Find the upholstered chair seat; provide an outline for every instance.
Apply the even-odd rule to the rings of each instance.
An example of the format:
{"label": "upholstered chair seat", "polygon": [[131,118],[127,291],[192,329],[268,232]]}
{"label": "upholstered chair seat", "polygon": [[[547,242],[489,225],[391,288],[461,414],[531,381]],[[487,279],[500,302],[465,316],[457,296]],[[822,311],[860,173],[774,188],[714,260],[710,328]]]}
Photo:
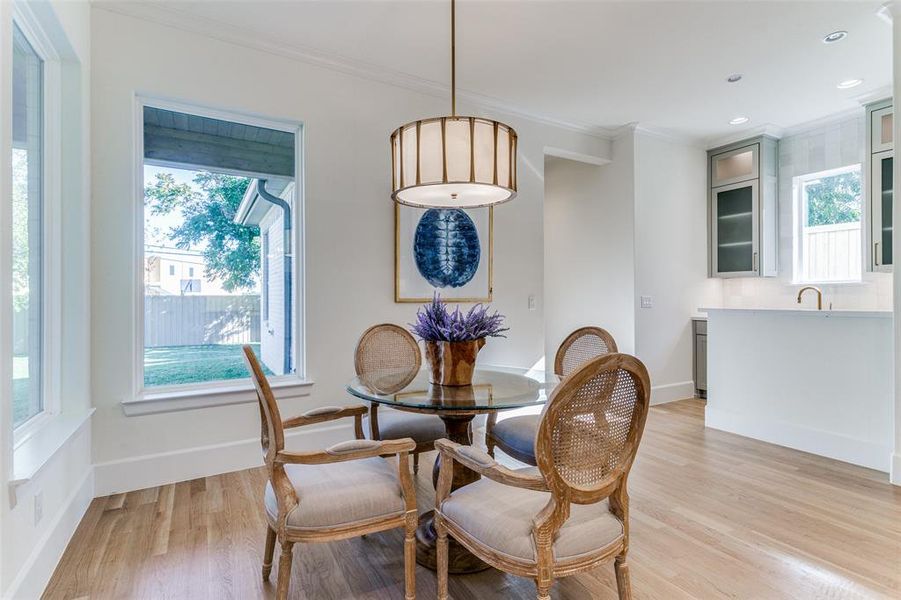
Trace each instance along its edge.
{"label": "upholstered chair seat", "polygon": [[[446,436],[446,431],[442,420],[433,415],[406,412],[389,408],[381,407],[378,411],[378,439],[390,439],[411,438],[419,444],[431,446],[433,442]],[[372,428],[369,422],[369,415],[365,415],[364,420],[364,431],[368,437],[372,438]]]}
{"label": "upholstered chair seat", "polygon": [[[457,490],[440,506],[444,517],[481,544],[503,554],[511,560],[534,564],[538,561],[533,538],[534,519],[552,498],[550,493],[513,487],[485,478]],[[571,506],[569,519],[561,527],[552,547],[556,565],[575,559],[581,559],[594,554],[603,554],[607,548],[621,543],[624,531],[622,522],[609,511],[608,503],[604,501],[596,504]]]}
{"label": "upholstered chair seat", "polygon": [[[351,461],[320,465],[285,465],[285,472],[298,498],[298,504],[288,513],[286,522],[287,528],[309,528],[334,527],[378,518],[403,515],[406,509],[396,467],[391,465],[384,459],[377,457]],[[276,522],[278,517],[278,505],[271,483],[267,483],[264,497],[266,510],[272,522]]]}
{"label": "upholstered chair seat", "polygon": [[[486,444],[492,457],[496,446],[510,456],[521,462],[531,465],[537,465],[535,454],[535,442],[541,415],[512,417],[498,422],[496,412],[489,416],[486,431]],[[582,327],[572,332],[561,344],[555,356],[554,371],[557,376],[566,377],[589,360],[605,354],[618,352],[616,342],[610,333],[600,327]]]}

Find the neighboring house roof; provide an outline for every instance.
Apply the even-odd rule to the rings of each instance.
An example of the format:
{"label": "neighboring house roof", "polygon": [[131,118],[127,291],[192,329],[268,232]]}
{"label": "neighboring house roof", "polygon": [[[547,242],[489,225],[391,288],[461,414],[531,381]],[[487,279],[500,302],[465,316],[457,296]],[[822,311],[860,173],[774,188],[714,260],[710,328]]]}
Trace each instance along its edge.
{"label": "neighboring house roof", "polygon": [[[248,187],[236,213],[234,220],[237,224],[248,226],[258,226],[267,213],[273,208],[272,204],[263,200],[258,193],[258,180],[254,179]],[[267,179],[266,188],[269,193],[287,199],[294,188],[294,181],[278,178]]]}

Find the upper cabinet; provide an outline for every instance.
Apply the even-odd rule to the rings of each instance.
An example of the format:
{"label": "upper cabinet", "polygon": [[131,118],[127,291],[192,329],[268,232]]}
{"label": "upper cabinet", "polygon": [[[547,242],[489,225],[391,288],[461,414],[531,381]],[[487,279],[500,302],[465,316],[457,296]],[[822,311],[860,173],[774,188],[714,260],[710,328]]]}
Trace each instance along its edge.
{"label": "upper cabinet", "polygon": [[892,253],[893,237],[893,161],[894,157],[893,138],[893,108],[890,99],[866,106],[868,149],[866,153],[869,167],[866,171],[866,189],[869,195],[870,235],[870,266],[874,271],[891,272],[893,261]]}
{"label": "upper cabinet", "polygon": [[775,276],[777,272],[777,160],[778,140],[768,136],[762,136],[708,151],[710,235],[709,252],[710,275],[716,277],[746,277]]}

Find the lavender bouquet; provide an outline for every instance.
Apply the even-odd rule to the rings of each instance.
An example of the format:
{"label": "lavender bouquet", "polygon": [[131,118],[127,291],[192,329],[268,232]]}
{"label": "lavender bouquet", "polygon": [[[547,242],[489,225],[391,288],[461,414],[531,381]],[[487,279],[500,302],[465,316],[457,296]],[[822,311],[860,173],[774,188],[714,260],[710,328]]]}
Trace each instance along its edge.
{"label": "lavender bouquet", "polygon": [[410,324],[413,333],[425,341],[437,341],[456,342],[471,341],[491,337],[507,337],[502,334],[510,328],[503,328],[505,317],[497,312],[489,315],[489,307],[479,304],[474,306],[464,314],[458,306],[453,312],[449,311],[447,304],[441,300],[440,295],[436,293],[431,303],[420,308],[417,312],[417,318],[415,323]]}

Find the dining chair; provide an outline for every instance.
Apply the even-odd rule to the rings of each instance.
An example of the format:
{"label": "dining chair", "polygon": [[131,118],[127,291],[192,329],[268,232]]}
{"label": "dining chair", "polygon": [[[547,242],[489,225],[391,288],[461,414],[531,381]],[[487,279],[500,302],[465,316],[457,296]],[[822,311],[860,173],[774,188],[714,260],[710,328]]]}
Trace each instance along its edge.
{"label": "dining chair", "polygon": [[[644,428],[649,405],[650,385],[647,369],[636,357],[614,353],[594,358],[570,374],[555,389],[540,422],[536,444],[538,468],[515,471],[502,466],[483,450],[442,439],[435,444],[442,456],[436,495],[438,598],[447,599],[448,534],[486,563],[502,571],[536,580],[538,600],[548,600],[554,579],[585,571],[613,559],[620,600],[632,598],[627,555],[629,548],[629,510],[627,480]],[[454,463],[463,464],[483,476],[480,480],[451,491]]]}
{"label": "dining chair", "polygon": [[[365,383],[377,387],[379,392],[390,393],[401,390],[412,381],[421,368],[422,358],[419,346],[414,337],[404,328],[394,324],[385,323],[373,326],[366,330],[359,339],[355,352],[355,368],[357,376]],[[444,422],[435,415],[413,413],[387,408],[379,409],[378,403],[372,402],[366,419],[371,440],[392,439],[410,437],[416,442],[413,458],[414,473],[418,472],[419,454],[434,450],[434,441],[446,436]]]}
{"label": "dining chair", "polygon": [[[498,447],[508,455],[519,461],[533,466],[537,464],[535,454],[535,442],[541,415],[523,415],[507,418],[498,422],[496,412],[489,415],[486,428],[486,445],[490,455],[494,456],[495,447]],[[600,327],[583,327],[574,331],[562,342],[555,356],[554,373],[564,378],[588,360],[604,354],[617,352],[617,346],[614,339],[610,333]]]}
{"label": "dining chair", "polygon": [[[281,548],[275,598],[282,600],[287,598],[291,575],[293,544],[304,542],[329,542],[396,528],[404,528],[405,599],[415,599],[415,532],[418,520],[414,486],[409,463],[409,453],[416,447],[412,438],[383,441],[363,439],[362,418],[368,408],[364,405],[316,408],[296,417],[283,420],[267,379],[251,347],[244,345],[244,358],[256,390],[261,418],[261,441],[268,478],[264,494],[264,506],[268,525],[262,572],[264,581],[269,579],[276,540]],[[322,451],[293,452],[284,450],[284,430],[339,419],[353,416],[356,439],[336,444]],[[382,456],[396,455],[398,460],[397,472]]]}

